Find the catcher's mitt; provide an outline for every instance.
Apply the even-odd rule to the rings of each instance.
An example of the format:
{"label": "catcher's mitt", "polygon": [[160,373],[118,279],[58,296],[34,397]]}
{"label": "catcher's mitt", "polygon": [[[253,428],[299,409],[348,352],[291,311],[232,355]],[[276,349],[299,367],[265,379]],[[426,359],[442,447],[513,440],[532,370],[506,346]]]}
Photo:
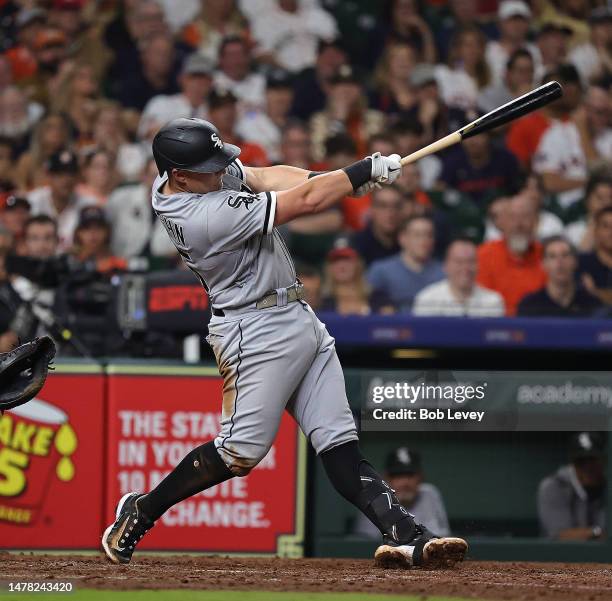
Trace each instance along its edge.
{"label": "catcher's mitt", "polygon": [[32,399],[41,389],[45,382],[50,365],[56,353],[56,348],[52,339],[46,335],[21,345],[7,353],[0,353],[0,412],[23,404]]}

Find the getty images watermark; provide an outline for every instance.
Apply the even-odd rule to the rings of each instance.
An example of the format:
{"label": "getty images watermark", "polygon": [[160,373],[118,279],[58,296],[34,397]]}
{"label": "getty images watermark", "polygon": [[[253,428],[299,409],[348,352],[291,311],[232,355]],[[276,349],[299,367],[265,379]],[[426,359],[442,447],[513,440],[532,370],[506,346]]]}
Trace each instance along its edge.
{"label": "getty images watermark", "polygon": [[[481,400],[485,398],[487,383],[473,385],[451,384],[434,384],[399,382],[393,384],[379,385],[372,386],[372,404],[382,404],[386,401],[395,401],[394,405],[398,402],[409,403],[409,407],[396,407],[392,409],[378,407],[372,408],[372,419],[377,420],[398,420],[441,421],[439,420],[482,422],[486,410],[472,410],[460,409],[456,406],[472,400]],[[450,403],[451,406],[431,408],[431,402],[440,404],[440,402]]]}
{"label": "getty images watermark", "polygon": [[611,372],[442,370],[425,369],[394,371],[361,371],[359,377],[361,396],[361,428],[365,431],[403,431],[418,430],[541,431],[606,430],[612,427],[612,376]]}

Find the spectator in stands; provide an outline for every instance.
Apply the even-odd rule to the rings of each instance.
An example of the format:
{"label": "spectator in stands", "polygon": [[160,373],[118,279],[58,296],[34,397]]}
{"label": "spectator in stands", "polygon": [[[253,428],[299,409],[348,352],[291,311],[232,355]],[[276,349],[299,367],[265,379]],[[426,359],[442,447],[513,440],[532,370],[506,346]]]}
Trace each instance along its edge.
{"label": "spectator in stands", "polygon": [[319,310],[332,312],[342,315],[368,315],[374,312],[385,312],[392,311],[386,298],[380,293],[372,292],[364,274],[363,264],[356,250],[352,248],[343,240],[344,244],[338,244],[328,253],[325,268],[325,276],[323,288],[323,296]]}
{"label": "spectator in stands", "polygon": [[497,16],[500,35],[498,40],[490,40],[486,47],[486,57],[491,73],[492,81],[497,82],[502,81],[507,62],[513,52],[521,48],[527,49],[536,62],[538,58],[538,48],[527,40],[532,15],[528,4],[522,0],[502,0],[499,4]]}
{"label": "spectator in stands", "polygon": [[176,257],[176,250],[165,229],[152,210],[151,199],[151,189],[158,172],[154,160],[150,159],[142,171],[140,182],[117,188],[111,193],[106,208],[106,215],[111,227],[111,239],[110,246],[112,255],[128,259],[137,256]]}
{"label": "spectator in stands", "polygon": [[410,312],[416,294],[428,285],[444,279],[445,275],[440,262],[432,258],[435,244],[434,223],[430,217],[423,215],[416,215],[406,220],[400,229],[399,240],[401,251],[396,255],[372,263],[368,271],[368,279],[374,291],[386,297],[400,312]]}
{"label": "spectator in stands", "polygon": [[204,57],[194,53],[186,59],[183,65],[179,79],[180,93],[172,95],[163,94],[155,96],[148,101],[142,113],[138,129],[139,138],[151,141],[158,130],[166,123],[176,118],[183,117],[193,117],[206,119],[208,115],[207,98],[212,86],[212,64]]}
{"label": "spectator in stands", "polygon": [[600,301],[580,286],[576,286],[576,273],[578,265],[577,255],[574,247],[563,236],[554,236],[544,241],[542,263],[547,276],[547,284],[541,289],[527,295],[521,300],[518,306],[517,315],[529,317],[541,316],[558,317],[587,317],[591,316],[602,308]]}
{"label": "spectator in stands", "polygon": [[42,9],[38,7],[24,7],[18,12],[15,22],[17,33],[17,38],[16,43],[13,47],[8,49],[5,55],[9,62],[11,67],[12,80],[17,83],[24,79],[34,75],[37,69],[37,64],[35,56],[35,42],[39,34],[45,26],[46,22],[46,12]]}
{"label": "spectator in stands", "polygon": [[571,47],[583,43],[588,40],[589,32],[588,18],[590,9],[593,4],[587,0],[540,0],[537,4],[540,22],[554,21],[565,27],[569,28],[572,32],[572,37],[570,41]]}
{"label": "spectator in stands", "polygon": [[547,278],[541,264],[542,246],[535,238],[538,216],[538,211],[532,202],[524,196],[517,196],[508,203],[507,210],[502,212],[499,226],[504,238],[483,243],[478,250],[478,272],[477,281],[481,286],[500,293],[504,300],[507,315],[511,316],[515,315],[518,303],[523,296],[544,286]]}
{"label": "spectator in stands", "polygon": [[602,432],[581,432],[571,436],[569,448],[569,463],[561,467],[553,474],[543,479],[539,485],[537,495],[538,514],[542,536],[558,540],[572,540],[579,541],[596,540],[605,538],[607,505],[606,506],[605,441]]}
{"label": "spectator in stands", "polygon": [[534,61],[531,53],[527,50],[521,48],[512,53],[508,61],[503,80],[492,84],[483,90],[478,99],[478,107],[485,112],[489,112],[519,96],[529,91],[533,88],[534,78]]}
{"label": "spectator in stands", "polygon": [[112,101],[105,101],[100,103],[93,130],[93,147],[106,150],[116,155],[115,167],[118,172],[121,181],[130,183],[138,180],[143,169],[148,155],[148,151],[143,144],[138,143],[130,138],[133,137],[124,121],[122,110],[119,104]]}
{"label": "spectator in stands", "polygon": [[158,33],[142,41],[139,49],[141,68],[122,74],[121,78],[113,82],[113,95],[123,106],[132,108],[142,111],[150,99],[157,95],[173,95],[179,92],[177,76],[180,72],[180,58],[177,54],[173,39],[167,33]]}
{"label": "spectator in stands", "polygon": [[242,37],[246,34],[247,22],[236,4],[235,0],[205,0],[198,3],[200,7],[200,11],[196,19],[184,27],[182,34],[182,38],[186,43],[211,62],[216,62],[220,47],[223,39],[229,36]]}
{"label": "spectator in stands", "polygon": [[323,41],[319,43],[316,62],[314,67],[303,70],[296,78],[294,84],[294,100],[291,112],[292,116],[307,121],[317,112],[324,110],[329,92],[330,80],[338,70],[340,66],[347,63],[347,54],[340,42],[337,40],[329,42]]}
{"label": "spectator in stands", "polygon": [[214,76],[213,82],[216,89],[230,91],[240,102],[242,110],[255,109],[262,109],[265,105],[265,77],[251,70],[251,51],[248,43],[244,38],[236,36],[227,36],[222,42],[219,49],[218,69]]}
{"label": "spectator in stands", "polygon": [[363,156],[367,148],[367,141],[370,136],[381,131],[384,127],[385,120],[383,114],[367,107],[363,94],[363,78],[354,68],[343,64],[331,79],[326,109],[313,115],[310,123],[312,135],[313,149],[313,157],[317,160],[322,160],[324,156],[324,142],[331,135],[341,133],[348,133],[353,139],[357,147],[357,156]]}
{"label": "spectator in stands", "polygon": [[[387,456],[384,477],[389,486],[395,491],[401,504],[421,523],[431,531],[440,536],[450,536],[450,528],[443,499],[437,487],[424,481],[424,474],[420,455],[417,451],[404,447],[399,447]],[[353,529],[352,533],[370,538],[380,538],[380,533],[368,519],[360,514]]]}
{"label": "spectator in stands", "polygon": [[488,218],[485,225],[485,241],[503,238],[499,223],[513,198],[522,197],[525,203],[533,205],[533,209],[537,214],[536,239],[542,241],[552,236],[564,234],[564,225],[561,219],[553,213],[543,209],[544,194],[540,178],[531,174],[527,179],[524,186],[515,197],[499,197],[493,200],[487,210]]}
{"label": "spectator in stands", "polygon": [[4,206],[0,212],[0,224],[10,232],[13,242],[13,253],[22,254],[25,252],[24,243],[24,233],[25,225],[30,215],[30,204],[25,197],[17,195],[9,195],[5,201]]}
{"label": "spectator in stands", "polygon": [[13,189],[14,185],[13,181],[14,171],[14,155],[13,146],[10,139],[0,136],[0,189],[6,188],[8,190]]}
{"label": "spectator in stands", "polygon": [[391,5],[391,27],[387,37],[389,39],[395,38],[412,45],[419,51],[418,62],[434,63],[436,59],[436,51],[434,39],[428,24],[419,13],[419,6],[417,0],[392,0]]}
{"label": "spectator in stands", "polygon": [[594,80],[612,74],[612,10],[607,6],[601,6],[594,9],[589,17],[590,33],[590,40],[576,46],[569,54],[569,60],[578,70],[585,85]]}
{"label": "spectator in stands", "polygon": [[76,194],[89,200],[94,204],[104,205],[107,203],[109,195],[119,183],[119,176],[115,168],[116,160],[115,154],[103,149],[99,149],[93,148],[85,153],[82,163],[81,172],[83,181],[77,185]]}
{"label": "spectator in stands", "polygon": [[51,114],[42,119],[35,127],[29,149],[20,156],[16,166],[15,181],[19,189],[28,190],[43,185],[45,181],[45,163],[51,156],[69,145],[71,137],[69,125],[63,116]]}
{"label": "spectator in stands", "polygon": [[297,277],[304,286],[305,301],[316,311],[319,310],[321,304],[322,282],[321,274],[317,268],[309,264],[297,262],[295,266]]}
{"label": "spectator in stands", "polygon": [[93,204],[92,200],[79,196],[76,192],[79,173],[79,167],[76,155],[69,150],[61,150],[50,157],[46,163],[49,185],[34,189],[28,195],[28,200],[31,205],[31,211],[34,216],[42,214],[51,217],[57,221],[57,225],[59,241],[59,249],[63,251],[68,249],[71,245],[81,209],[85,206]]}
{"label": "spectator in stands", "polygon": [[604,208],[612,205],[612,176],[604,172],[605,173],[595,173],[591,175],[587,184],[584,201],[586,210],[586,214],[584,218],[568,225],[566,229],[566,235],[570,242],[577,248],[579,252],[592,252],[594,247],[595,215]]}
{"label": "spectator in stands", "polygon": [[[403,157],[408,155],[423,147],[426,141],[425,137],[426,133],[424,127],[419,121],[401,120],[394,125],[392,133],[394,145],[394,151]],[[420,179],[421,188],[425,190],[431,190],[439,178],[442,168],[442,161],[437,155],[429,155],[418,161],[418,168],[421,180]]]}
{"label": "spectator in stands", "polygon": [[303,122],[295,120],[290,120],[282,130],[280,148],[281,155],[280,160],[281,164],[291,165],[305,169],[316,171],[317,169],[313,164],[311,156],[311,148],[310,133],[308,128]]}
{"label": "spectator in stands", "polygon": [[568,46],[572,33],[569,28],[553,20],[543,22],[537,34],[537,45],[539,52],[538,70],[535,77],[539,81],[547,73],[557,69],[558,67],[567,62]]}
{"label": "spectator in stands", "polygon": [[444,135],[451,129],[458,129],[452,126],[451,121],[454,115],[463,112],[447,107],[442,98],[436,77],[436,69],[433,65],[419,64],[413,69],[410,76],[410,82],[416,94],[416,104],[409,110],[403,112],[402,119],[418,121],[423,128],[423,142],[427,144]]}
{"label": "spectator in stands", "polygon": [[112,256],[110,248],[111,228],[104,211],[101,207],[93,206],[86,206],[80,210],[78,225],[75,230],[74,237],[74,244],[72,252],[76,259],[81,262],[94,261],[100,261],[108,259]]}
{"label": "spectator in stands", "polygon": [[282,131],[289,119],[288,115],[293,101],[293,94],[292,79],[288,73],[277,68],[269,73],[267,78],[265,110],[257,111],[247,111],[237,124],[236,131],[242,138],[249,140],[257,140],[261,145],[272,163],[278,163],[281,158],[280,148]]}
{"label": "spectator in stands", "polygon": [[251,33],[258,45],[257,49],[258,61],[270,63],[294,73],[315,65],[317,46],[320,40],[329,41],[334,39],[338,32],[334,18],[315,3],[306,3],[300,0],[271,0],[271,5],[268,10],[259,12],[251,21]]}
{"label": "spectator in stands", "polygon": [[479,91],[487,87],[492,81],[489,67],[485,58],[485,46],[486,40],[481,30],[474,25],[457,31],[452,39],[449,55],[448,66],[440,64],[436,68],[436,77],[440,90],[440,94],[446,105],[464,110],[471,110],[476,107]]}
{"label": "spectator in stands", "polygon": [[236,97],[231,91],[213,88],[208,98],[210,119],[216,126],[219,131],[219,137],[226,142],[237,145],[241,148],[241,160],[246,165],[257,167],[263,167],[269,165],[269,160],[264,149],[258,143],[248,140],[242,139],[237,133],[235,129],[238,118],[238,102]]}
{"label": "spectator in stands", "polygon": [[492,144],[490,132],[466,139],[463,143],[444,155],[442,172],[439,180],[447,187],[458,190],[470,198],[478,205],[482,207],[486,205],[487,200],[495,193],[512,193],[517,191],[517,185],[520,179],[520,169],[516,158],[505,148]]}
{"label": "spectator in stands", "polygon": [[45,110],[40,104],[28,101],[27,97],[21,89],[15,86],[10,85],[3,89],[0,86],[0,135],[10,142],[14,153],[21,153],[26,149],[33,129]]}
{"label": "spectator in stands", "polygon": [[371,194],[371,200],[368,223],[364,229],[354,234],[351,245],[359,254],[367,267],[375,261],[395,255],[400,252],[398,238],[402,200],[402,193],[396,185],[373,190]]}
{"label": "spectator in stands", "polygon": [[599,165],[603,161],[612,162],[612,105],[610,97],[612,90],[609,82],[594,82],[587,88],[584,99],[579,108],[574,113],[572,117],[578,131],[583,152],[588,166],[590,167]]}
{"label": "spectator in stands", "polygon": [[375,90],[372,101],[372,107],[390,115],[395,115],[410,110],[418,102],[416,91],[411,84],[410,76],[417,63],[417,51],[414,47],[407,43],[391,39],[386,46],[382,57],[376,69],[375,78]]}
{"label": "spectator in stands", "polygon": [[505,310],[503,298],[496,292],[484,288],[476,284],[477,264],[477,249],[475,243],[468,239],[457,239],[448,246],[444,267],[447,278],[439,282],[427,286],[416,295],[413,307],[413,314],[419,316],[494,317],[504,316]]}
{"label": "spectator in stands", "polygon": [[[53,322],[53,308],[55,296],[55,290],[21,275],[12,275],[10,279],[10,284],[13,294],[13,316],[24,302],[30,303],[31,312],[27,311],[27,317],[22,317],[18,324],[12,323],[13,327],[19,325],[20,332],[7,332],[6,335],[15,334],[22,338],[28,338],[48,334],[48,324]],[[44,260],[50,259],[56,255],[58,241],[56,221],[45,215],[38,215],[29,219],[25,224],[24,233],[24,252],[27,257]]]}
{"label": "spectator in stands", "polygon": [[579,274],[582,282],[586,289],[604,303],[608,305],[612,305],[612,206],[607,206],[594,215],[594,248],[592,252],[579,255]]}

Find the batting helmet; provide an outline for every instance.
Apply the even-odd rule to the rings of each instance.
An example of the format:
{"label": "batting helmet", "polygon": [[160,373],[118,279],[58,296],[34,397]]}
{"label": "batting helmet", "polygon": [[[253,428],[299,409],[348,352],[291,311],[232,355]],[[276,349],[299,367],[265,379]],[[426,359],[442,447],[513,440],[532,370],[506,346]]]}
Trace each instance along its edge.
{"label": "batting helmet", "polygon": [[161,128],[154,138],[152,148],[154,157],[159,173],[170,172],[173,168],[202,173],[213,173],[221,170],[228,166],[240,153],[240,148],[234,145],[225,143],[220,139],[218,129],[211,123],[202,119],[192,118],[179,118],[171,121]]}

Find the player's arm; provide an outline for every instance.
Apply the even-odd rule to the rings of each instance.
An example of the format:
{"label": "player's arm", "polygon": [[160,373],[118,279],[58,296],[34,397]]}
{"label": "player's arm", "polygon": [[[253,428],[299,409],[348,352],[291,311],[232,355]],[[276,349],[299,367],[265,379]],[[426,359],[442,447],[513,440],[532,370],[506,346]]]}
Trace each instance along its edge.
{"label": "player's arm", "polygon": [[319,213],[333,206],[349,195],[353,195],[365,186],[381,183],[392,183],[401,173],[400,155],[382,156],[378,152],[371,156],[356,162],[343,169],[309,177],[304,181],[289,189],[284,189],[276,192],[276,206],[274,218],[274,225],[281,225],[301,216]]}
{"label": "player's arm", "polygon": [[298,186],[307,181],[311,173],[310,171],[295,167],[284,165],[276,165],[278,166],[264,167],[260,168],[244,166],[247,186],[257,193],[274,190],[279,191],[286,190]]}

